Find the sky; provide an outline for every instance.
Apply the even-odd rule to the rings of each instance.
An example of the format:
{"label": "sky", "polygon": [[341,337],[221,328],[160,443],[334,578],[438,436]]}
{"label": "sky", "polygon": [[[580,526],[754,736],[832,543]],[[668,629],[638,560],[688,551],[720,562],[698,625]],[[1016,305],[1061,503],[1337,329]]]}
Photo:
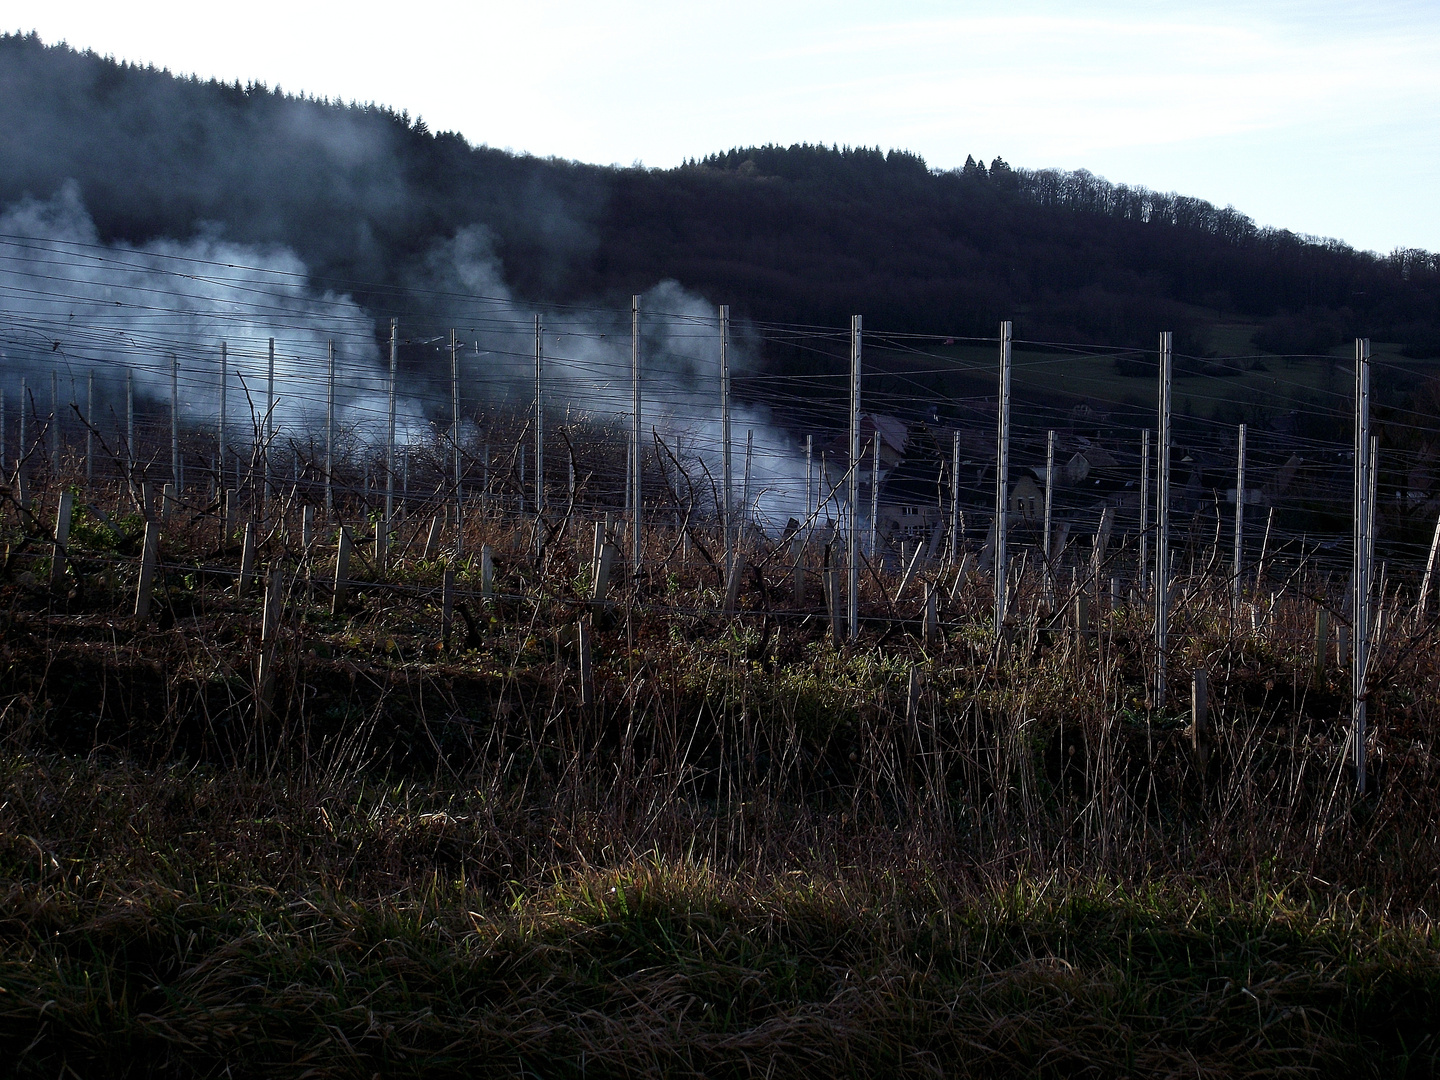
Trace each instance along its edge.
{"label": "sky", "polygon": [[968,155],[1033,168],[1085,169],[1109,179],[1231,204],[1258,222],[1385,252],[1401,246],[1440,250],[1440,2],[1086,2],[1043,0],[862,3],[845,0],[560,3],[556,0],[386,3],[249,0],[243,6],[148,0],[6,0],[0,26],[185,74],[266,84],[334,99],[374,101],[423,117],[433,130],[457,130],[473,143],[603,164],[666,166],[734,146],[802,141],[901,148],[922,154],[933,168],[959,167]]}

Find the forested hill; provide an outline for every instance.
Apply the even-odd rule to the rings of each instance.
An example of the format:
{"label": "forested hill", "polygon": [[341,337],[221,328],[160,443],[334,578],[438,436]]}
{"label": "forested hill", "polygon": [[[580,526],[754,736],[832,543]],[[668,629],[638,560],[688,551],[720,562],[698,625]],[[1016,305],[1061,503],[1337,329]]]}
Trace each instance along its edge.
{"label": "forested hill", "polygon": [[186,79],[15,35],[0,37],[0,203],[51,197],[73,179],[102,237],[133,242],[206,233],[295,250],[321,283],[341,286],[375,310],[435,310],[444,303],[423,286],[428,253],[465,226],[485,226],[509,286],[519,298],[540,302],[617,300],[667,277],[752,319],[840,326],[856,311],[879,330],[992,334],[997,319],[1015,318],[1028,338],[1151,346],[1156,329],[1174,329],[1180,351],[1208,352],[1216,322],[1254,324],[1258,344],[1274,352],[1318,352],[1358,333],[1405,343],[1410,355],[1440,355],[1440,257],[1416,250],[1374,255],[1337,243],[1259,227],[1243,214],[1198,200],[1114,185],[1088,174],[1012,168],[1001,160],[938,172],[913,153],[803,145],[736,149],[669,169],[599,167],[478,147],[387,108],[297,98],[269,88]]}

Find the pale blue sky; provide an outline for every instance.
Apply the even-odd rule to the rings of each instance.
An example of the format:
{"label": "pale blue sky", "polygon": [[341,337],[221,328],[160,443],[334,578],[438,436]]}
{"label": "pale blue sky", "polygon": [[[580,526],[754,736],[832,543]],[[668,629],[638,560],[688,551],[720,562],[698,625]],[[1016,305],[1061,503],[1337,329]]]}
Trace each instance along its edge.
{"label": "pale blue sky", "polygon": [[0,17],[0,25],[185,73],[258,81],[325,96],[383,102],[480,143],[594,162],[665,166],[738,144],[816,141],[911,148],[937,167],[959,166],[969,153],[1031,167],[1085,168],[1111,179],[1230,203],[1263,223],[1337,238],[1375,251],[1410,245],[1440,251],[1440,2],[1124,3],[805,2],[653,3],[483,2],[335,3],[265,0],[222,6],[167,0],[21,2]]}

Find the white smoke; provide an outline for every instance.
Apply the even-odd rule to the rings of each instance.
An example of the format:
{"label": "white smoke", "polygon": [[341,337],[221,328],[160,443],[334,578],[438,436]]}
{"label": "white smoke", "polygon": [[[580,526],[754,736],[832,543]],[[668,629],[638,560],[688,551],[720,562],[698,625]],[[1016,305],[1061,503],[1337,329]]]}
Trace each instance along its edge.
{"label": "white smoke", "polygon": [[[432,250],[426,264],[427,287],[471,298],[467,310],[476,314],[469,352],[461,357],[464,387],[490,401],[504,400],[521,409],[534,401],[534,316],[539,315],[542,327],[542,390],[547,414],[628,423],[633,414],[632,329],[629,312],[537,308],[515,301],[508,287],[487,230],[471,226]],[[709,486],[704,470],[718,483],[722,474],[720,402],[721,344],[718,309],[672,281],[664,281],[641,295],[639,316],[642,452],[650,459],[657,436],[678,457],[708,502]],[[747,441],[753,435],[748,510],[755,522],[772,533],[792,517],[805,516],[806,480],[803,452],[794,438],[779,428],[763,405],[738,402],[731,396],[731,440],[734,508],[740,514]],[[732,324],[727,354],[732,374],[752,365],[754,340]]]}
{"label": "white smoke", "polygon": [[[0,386],[12,395],[25,377],[38,414],[47,415],[51,373],[58,373],[62,404],[81,400],[86,378],[93,371],[100,398],[114,410],[128,371],[138,400],[169,406],[172,355],[178,363],[181,422],[213,430],[219,412],[220,344],[227,346],[226,423],[235,443],[245,442],[266,410],[269,338],[275,341],[274,427],[281,435],[311,435],[323,428],[327,397],[327,346],[335,343],[337,424],[349,440],[372,445],[384,436],[388,366],[377,343],[378,320],[348,296],[312,288],[307,266],[287,248],[245,246],[210,235],[184,241],[160,240],[142,247],[103,243],[73,184],[48,201],[22,200],[0,215]],[[546,414],[628,427],[632,407],[630,314],[596,309],[538,310],[512,298],[487,230],[473,225],[432,250],[411,286],[452,301],[467,341],[461,357],[464,406],[507,404],[520,411],[534,402],[534,315],[542,318]],[[650,289],[641,300],[642,451],[650,459],[656,437],[683,460],[702,503],[709,501],[705,470],[718,482],[721,475],[720,342],[717,310],[672,281]],[[804,515],[806,483],[804,460],[794,439],[773,424],[765,408],[732,401],[731,435],[735,506],[740,511],[748,434],[753,436],[748,511],[769,531]],[[422,387],[400,387],[397,422],[402,439],[420,442],[432,436]],[[449,419],[449,394],[433,395],[434,385],[449,382],[445,371],[431,372],[431,412],[442,427]],[[744,370],[753,352],[743,335],[733,335],[729,351],[732,370]]]}
{"label": "white smoke", "polygon": [[[239,245],[210,235],[185,241],[159,240],[144,247],[102,243],[75,185],[67,184],[51,201],[23,200],[0,215],[0,382],[16,402],[22,376],[37,413],[48,416],[51,374],[58,372],[63,406],[79,399],[88,376],[93,372],[100,398],[115,409],[128,371],[138,403],[170,401],[172,355],[177,363],[181,421],[213,427],[218,416],[222,342],[227,347],[226,411],[229,430],[242,439],[266,411],[270,338],[275,340],[275,428],[312,431],[326,414],[327,342],[336,342],[338,418],[351,427],[373,429],[384,413],[382,372],[373,319],[347,296],[312,290],[306,266],[290,250]],[[403,413],[413,415],[417,407],[407,402]]]}

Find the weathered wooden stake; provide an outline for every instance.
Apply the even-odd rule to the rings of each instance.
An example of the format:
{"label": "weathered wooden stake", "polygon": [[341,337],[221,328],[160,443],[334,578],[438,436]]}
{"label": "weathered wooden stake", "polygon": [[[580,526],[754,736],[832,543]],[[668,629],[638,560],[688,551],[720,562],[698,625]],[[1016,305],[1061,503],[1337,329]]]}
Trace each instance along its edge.
{"label": "weathered wooden stake", "polygon": [[[860,413],[862,397],[861,377],[863,336],[863,323],[861,315],[853,315],[851,322],[850,419],[848,466],[848,521],[846,554],[847,598],[847,628],[850,639],[858,638],[859,561],[857,517],[860,467]],[[831,579],[838,590],[838,577]]]}
{"label": "weathered wooden stake", "polygon": [[805,601],[805,545],[803,540],[797,537],[791,541],[791,553],[794,563],[792,572],[793,604],[797,610],[803,608]]}
{"label": "weathered wooden stake", "polygon": [[1417,618],[1424,616],[1429,598],[1438,555],[1440,555],[1440,518],[1438,518],[1431,546],[1422,579],[1419,596],[1417,602]]}
{"label": "weathered wooden stake", "polygon": [[938,642],[939,636],[938,603],[938,589],[933,583],[927,582],[925,586],[925,597],[923,623],[923,636],[926,647],[933,649]]}
{"label": "weathered wooden stake", "polygon": [[639,325],[640,295],[632,296],[632,445],[631,514],[632,568],[637,574],[641,568],[642,553],[643,507],[642,480],[643,482],[641,365],[640,352]]}
{"label": "weathered wooden stake", "polygon": [[51,405],[50,416],[51,470],[50,474],[53,479],[58,479],[60,471],[60,424],[58,382],[58,373],[52,370],[51,375]]}
{"label": "weathered wooden stake", "polygon": [[267,390],[265,418],[263,428],[263,483],[261,495],[261,504],[264,514],[268,517],[269,501],[272,495],[271,466],[269,456],[273,442],[274,430],[275,338],[268,338]]}
{"label": "weathered wooden stake", "polygon": [[998,407],[997,458],[994,566],[994,632],[997,639],[1002,635],[1007,612],[1007,593],[1008,561],[1007,554],[1008,492],[1012,336],[1012,325],[1010,321],[1003,321],[1000,328],[1000,363]]}
{"label": "weathered wooden stake", "polygon": [[448,648],[452,630],[454,599],[455,572],[452,567],[447,567],[444,571],[442,578],[441,631],[442,643]]}
{"label": "weathered wooden stake", "polygon": [[443,533],[444,517],[438,513],[432,520],[423,552],[423,558],[428,561],[434,559],[438,552]]}
{"label": "weathered wooden stake", "polygon": [[591,647],[592,632],[590,618],[580,618],[576,625],[576,639],[579,668],[579,676],[582,706],[589,707],[594,703],[594,692]]}
{"label": "weathered wooden stake", "polygon": [[596,562],[594,571],[592,597],[595,602],[602,603],[606,601],[613,562],[617,552],[616,546],[607,540],[602,546],[599,557]]}
{"label": "weathered wooden stake", "polygon": [[924,550],[921,543],[915,542],[913,554],[909,560],[893,600],[898,603],[900,599],[915,573]]}
{"label": "weathered wooden stake", "polygon": [[[87,485],[93,482],[94,403],[94,372],[92,368],[87,373],[87,388],[85,452],[85,465]],[[0,455],[0,471],[3,471],[3,455]],[[4,427],[0,427],[2,433]]]}
{"label": "weathered wooden stake", "polygon": [[482,545],[481,552],[481,586],[482,602],[488,603],[493,600],[493,581],[494,577],[493,556],[493,548],[489,545]]}
{"label": "weathered wooden stake", "polygon": [[1170,605],[1169,515],[1172,436],[1171,426],[1172,356],[1172,332],[1160,333],[1158,410],[1159,430],[1157,450],[1157,478],[1154,658],[1155,681],[1153,691],[1154,708],[1163,709],[1166,699],[1166,664],[1168,656],[1168,628]]}
{"label": "weathered wooden stake", "polygon": [[959,560],[961,547],[960,512],[960,434],[957,429],[952,435],[951,489],[950,538],[949,565],[953,566]]}
{"label": "weathered wooden stake", "polygon": [[307,505],[302,508],[302,549],[308,553],[315,541],[315,508],[311,505]]}
{"label": "weathered wooden stake", "polygon": [[1193,672],[1191,691],[1191,745],[1198,764],[1203,768],[1208,756],[1208,684],[1206,672],[1202,669]]}
{"label": "weathered wooden stake", "polygon": [[746,567],[746,556],[744,550],[738,549],[734,553],[733,561],[727,576],[726,591],[723,610],[723,614],[727,617],[733,616],[736,611],[741,583]]}
{"label": "weathered wooden stake", "polygon": [[275,653],[275,647],[283,608],[285,588],[283,569],[272,566],[269,575],[262,616],[261,640],[257,668],[257,713],[260,718],[268,718],[272,713]]}
{"label": "weathered wooden stake", "polygon": [[349,567],[353,542],[352,534],[347,526],[341,526],[338,538],[335,574],[332,595],[332,614],[337,614],[343,607],[348,594],[349,584]]}
{"label": "weathered wooden stake", "polygon": [[1052,561],[1052,528],[1054,485],[1055,430],[1047,431],[1042,543],[1045,568],[1043,583],[1045,600],[1048,608],[1054,604],[1054,567]]}
{"label": "weathered wooden stake", "polygon": [[1313,674],[1316,682],[1323,682],[1328,658],[1329,636],[1329,610],[1321,605],[1316,611],[1313,668]]}
{"label": "weathered wooden stake", "polygon": [[170,398],[171,414],[172,484],[178,488],[182,482],[182,474],[180,457],[179,424],[178,357],[172,353],[170,357],[171,377],[171,394]]}
{"label": "weathered wooden stake", "polygon": [[[1370,639],[1371,579],[1371,559],[1373,547],[1371,492],[1372,444],[1369,421],[1371,348],[1369,338],[1357,338],[1355,343],[1356,411],[1353,465],[1353,527],[1351,619],[1352,623],[1352,740],[1351,753],[1357,791],[1363,794],[1366,790],[1367,752],[1366,739],[1367,711],[1366,680]],[[1260,567],[1257,571],[1257,583],[1264,566]]]}
{"label": "weathered wooden stake", "polygon": [[923,685],[923,674],[917,666],[911,666],[909,670],[906,705],[906,725],[912,727],[918,723]]}
{"label": "weathered wooden stake", "polygon": [[829,610],[831,614],[832,628],[832,637],[837,648],[842,645],[846,637],[844,625],[844,612],[841,605],[841,576],[839,571],[832,569],[826,572],[826,585]]}
{"label": "weathered wooden stake", "polygon": [[68,550],[68,540],[73,512],[74,496],[70,490],[62,490],[59,500],[54,535],[54,551],[51,564],[50,585],[52,589],[57,589],[63,584]]}
{"label": "weathered wooden stake", "polygon": [[244,596],[254,575],[254,569],[256,556],[257,528],[254,520],[246,521],[242,546],[241,563],[236,592],[237,598]]}
{"label": "weathered wooden stake", "polygon": [[134,611],[135,618],[142,621],[148,617],[151,601],[151,592],[158,553],[159,535],[159,524],[152,519],[147,519],[145,523],[140,572]]}

